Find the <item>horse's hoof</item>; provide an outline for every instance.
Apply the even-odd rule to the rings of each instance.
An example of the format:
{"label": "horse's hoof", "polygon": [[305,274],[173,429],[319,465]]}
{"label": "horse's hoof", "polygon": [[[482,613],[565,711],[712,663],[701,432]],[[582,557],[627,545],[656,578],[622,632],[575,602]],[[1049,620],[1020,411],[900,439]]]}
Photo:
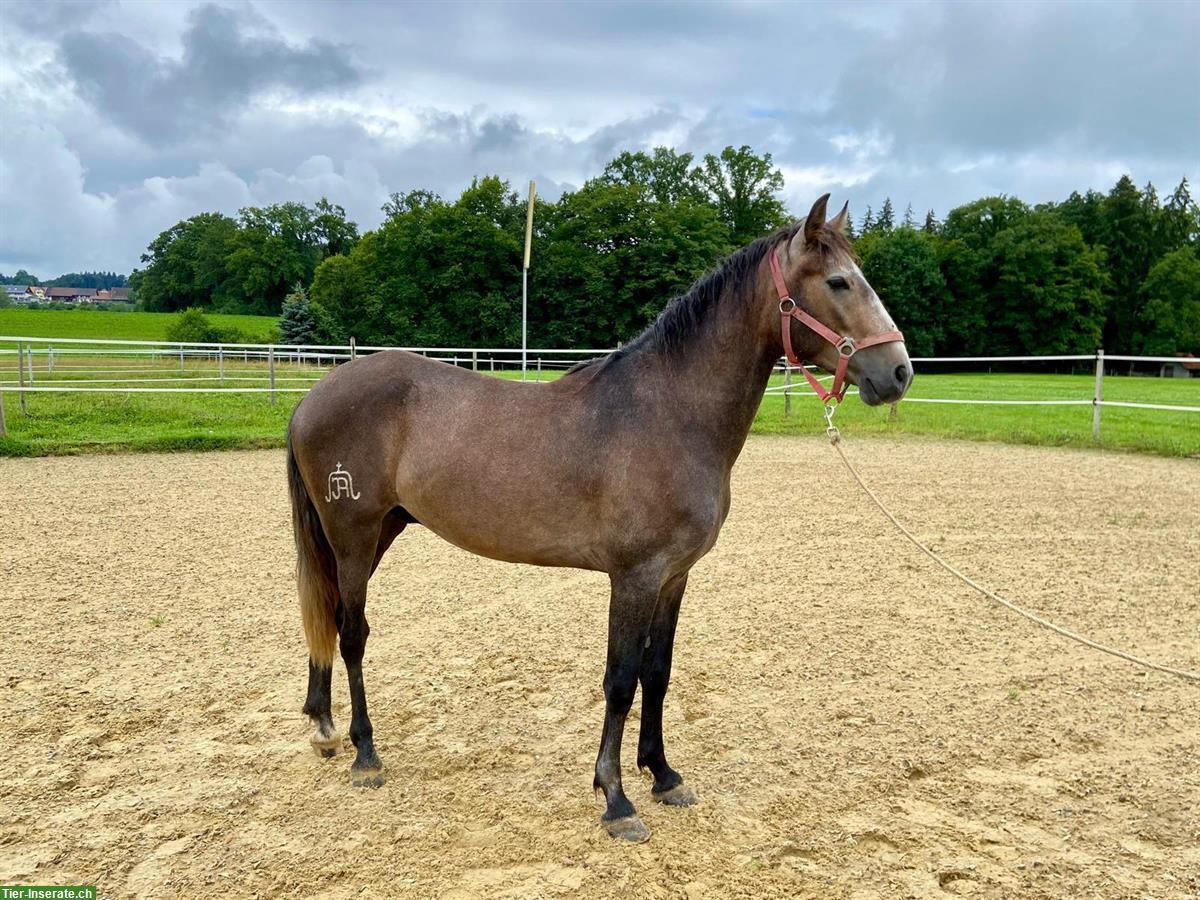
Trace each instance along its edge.
{"label": "horse's hoof", "polygon": [[690,806],[698,803],[698,797],[685,783],[680,783],[662,792],[652,792],[652,797],[657,801],[672,806]]}
{"label": "horse's hoof", "polygon": [[363,788],[380,788],[385,782],[385,777],[381,768],[351,768],[351,782],[354,787]]}
{"label": "horse's hoof", "polygon": [[336,755],[341,746],[341,737],[335,732],[329,735],[323,735],[319,731],[310,738],[310,743],[314,752],[321,758],[330,758]]}
{"label": "horse's hoof", "polygon": [[621,818],[602,821],[610,836],[634,843],[644,843],[650,838],[650,830],[635,814]]}

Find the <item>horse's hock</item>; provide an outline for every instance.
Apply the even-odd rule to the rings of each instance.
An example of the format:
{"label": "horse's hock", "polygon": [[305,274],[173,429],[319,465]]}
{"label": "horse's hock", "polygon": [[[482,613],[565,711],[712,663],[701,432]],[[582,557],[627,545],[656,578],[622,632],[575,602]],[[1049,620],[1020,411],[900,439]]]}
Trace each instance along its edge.
{"label": "horse's hock", "polygon": [[[1185,682],[1130,667],[1033,628],[979,599],[931,566],[878,516],[840,468],[824,439],[752,438],[734,472],[734,507],[717,547],[694,569],[682,612],[667,710],[672,754],[703,802],[681,809],[650,803],[649,783],[634,776],[636,722],[626,728],[625,787],[655,838],[638,849],[610,840],[598,825],[589,783],[604,660],[607,578],[592,573],[510,566],[470,556],[414,526],[386,557],[369,591],[371,707],[390,780],[376,792],[353,791],[342,769],[309,753],[302,707],[305,651],[296,613],[282,452],[0,460],[6,540],[0,543],[0,614],[6,642],[0,728],[19,736],[0,761],[5,829],[0,845],[0,883],[87,883],[114,897],[280,894],[443,896],[612,896],[642,889],[689,896],[825,896],[918,894],[1187,896],[1200,890],[1194,811],[1200,807],[1200,694]],[[1179,498],[1200,495],[1200,469],[1192,461],[996,445],[854,439],[854,458],[868,481],[925,541],[991,586],[1106,642],[1193,669],[1199,664],[1200,508]],[[341,664],[334,676],[334,713],[349,720]],[[799,471],[823,471],[821,487],[796,480]]]}

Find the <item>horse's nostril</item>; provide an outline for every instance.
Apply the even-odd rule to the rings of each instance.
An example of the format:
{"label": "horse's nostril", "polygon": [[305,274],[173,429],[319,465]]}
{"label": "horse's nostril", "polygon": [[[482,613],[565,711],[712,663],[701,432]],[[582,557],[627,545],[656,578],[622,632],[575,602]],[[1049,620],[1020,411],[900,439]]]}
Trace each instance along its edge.
{"label": "horse's nostril", "polygon": [[907,368],[903,365],[898,365],[894,372],[896,382],[903,385],[907,382],[908,374]]}

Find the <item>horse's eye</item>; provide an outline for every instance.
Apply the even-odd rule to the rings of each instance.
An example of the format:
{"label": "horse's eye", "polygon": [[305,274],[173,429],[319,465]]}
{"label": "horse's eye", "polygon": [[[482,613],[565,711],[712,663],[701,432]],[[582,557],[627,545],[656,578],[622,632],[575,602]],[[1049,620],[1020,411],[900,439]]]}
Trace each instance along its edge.
{"label": "horse's eye", "polygon": [[841,276],[833,276],[827,280],[827,285],[834,290],[845,290],[849,288],[849,284],[845,278]]}

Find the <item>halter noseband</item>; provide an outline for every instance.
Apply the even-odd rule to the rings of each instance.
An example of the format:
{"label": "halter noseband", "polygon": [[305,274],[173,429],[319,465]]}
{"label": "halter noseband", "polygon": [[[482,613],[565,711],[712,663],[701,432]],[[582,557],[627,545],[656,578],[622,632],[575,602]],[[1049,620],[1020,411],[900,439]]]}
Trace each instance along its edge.
{"label": "halter noseband", "polygon": [[[787,360],[791,365],[799,368],[823,403],[828,406],[830,399],[841,402],[848,387],[846,375],[850,358],[859,350],[884,343],[905,341],[899,330],[880,333],[857,341],[852,338],[841,336],[799,307],[791,295],[783,276],[777,254],[777,249],[770,250],[770,269],[778,293],[783,346]],[[839,356],[832,390],[826,390],[793,351],[790,322],[793,317],[834,346]]]}

